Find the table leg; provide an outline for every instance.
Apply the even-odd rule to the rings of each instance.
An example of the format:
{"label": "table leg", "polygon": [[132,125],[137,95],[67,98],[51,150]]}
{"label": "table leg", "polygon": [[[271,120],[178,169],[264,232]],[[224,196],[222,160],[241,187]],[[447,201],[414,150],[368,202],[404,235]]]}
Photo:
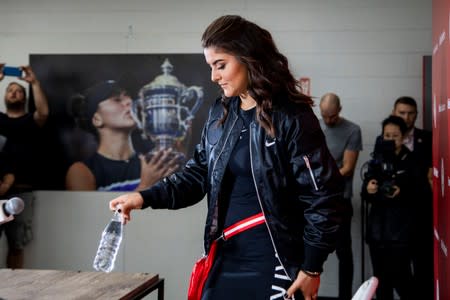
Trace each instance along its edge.
{"label": "table leg", "polygon": [[158,283],[158,300],[164,300],[164,279],[160,279],[162,280]]}

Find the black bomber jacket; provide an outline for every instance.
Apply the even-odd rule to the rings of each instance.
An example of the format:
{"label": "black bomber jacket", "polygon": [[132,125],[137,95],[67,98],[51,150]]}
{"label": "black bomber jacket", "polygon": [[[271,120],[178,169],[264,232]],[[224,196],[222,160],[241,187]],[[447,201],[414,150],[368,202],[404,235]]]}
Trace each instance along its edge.
{"label": "black bomber jacket", "polygon": [[[344,183],[334,160],[329,152],[318,121],[310,106],[293,104],[283,111],[274,109],[272,117],[276,132],[276,138],[269,137],[263,128],[255,121],[250,124],[250,152],[252,172],[259,202],[265,217],[274,249],[291,280],[295,280],[299,269],[315,272],[321,272],[323,263],[335,248],[336,231],[347,208],[342,200]],[[193,205],[201,201],[207,194],[208,208],[204,239],[205,252],[207,253],[212,241],[221,235],[222,228],[218,227],[219,214],[223,214],[219,207],[221,185],[232,150],[239,137],[241,119],[238,119],[239,97],[232,97],[229,103],[229,113],[224,124],[218,124],[224,112],[219,98],[211,108],[203,130],[200,143],[196,147],[193,157],[188,161],[183,169],[165,178],[151,188],[140,192],[144,199],[144,207],[177,209]]]}

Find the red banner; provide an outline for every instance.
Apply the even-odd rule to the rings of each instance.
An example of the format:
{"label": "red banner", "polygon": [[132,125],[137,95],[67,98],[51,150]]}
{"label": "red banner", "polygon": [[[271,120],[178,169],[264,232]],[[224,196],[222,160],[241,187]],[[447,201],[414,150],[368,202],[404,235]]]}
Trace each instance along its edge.
{"label": "red banner", "polygon": [[450,246],[450,207],[449,203],[450,187],[450,160],[449,153],[450,147],[448,135],[450,132],[450,96],[449,92],[450,82],[449,32],[450,0],[433,0],[433,46],[432,69],[432,81],[433,147],[433,195],[434,217],[434,263],[435,299],[450,299],[450,263],[448,249]]}

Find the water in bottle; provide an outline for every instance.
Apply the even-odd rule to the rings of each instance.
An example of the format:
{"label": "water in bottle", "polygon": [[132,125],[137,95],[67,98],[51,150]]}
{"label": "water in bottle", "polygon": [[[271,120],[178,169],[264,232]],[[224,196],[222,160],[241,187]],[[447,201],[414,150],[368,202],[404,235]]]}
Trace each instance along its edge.
{"label": "water in bottle", "polygon": [[111,220],[104,230],[102,234],[98,249],[94,260],[93,265],[94,269],[98,271],[109,272],[113,270],[115,261],[119,248],[122,238],[123,226],[122,222],[122,218],[119,209],[114,214]]}

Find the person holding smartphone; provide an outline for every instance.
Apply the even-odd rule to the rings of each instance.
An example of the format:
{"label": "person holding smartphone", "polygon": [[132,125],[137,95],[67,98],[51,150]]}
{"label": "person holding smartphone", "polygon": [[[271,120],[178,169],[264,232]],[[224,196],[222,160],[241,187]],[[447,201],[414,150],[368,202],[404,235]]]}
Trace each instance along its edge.
{"label": "person holding smartphone", "polygon": [[[24,246],[32,240],[31,219],[32,213],[33,189],[36,188],[39,168],[37,164],[40,160],[37,156],[36,146],[40,143],[40,135],[49,115],[49,108],[46,96],[35,74],[29,65],[12,68],[5,68],[5,63],[0,63],[0,82],[8,75],[19,80],[10,82],[6,88],[4,99],[6,111],[0,113],[0,135],[4,136],[6,140],[3,150],[14,166],[14,175],[15,179],[7,194],[2,197],[10,197],[17,196],[23,199],[25,203],[25,208],[23,212],[15,217],[13,221],[0,226],[0,230],[5,231],[8,241],[7,268],[22,268],[24,260],[23,253]],[[26,88],[19,81],[29,84],[33,98],[35,110],[27,111],[27,101]]]}

